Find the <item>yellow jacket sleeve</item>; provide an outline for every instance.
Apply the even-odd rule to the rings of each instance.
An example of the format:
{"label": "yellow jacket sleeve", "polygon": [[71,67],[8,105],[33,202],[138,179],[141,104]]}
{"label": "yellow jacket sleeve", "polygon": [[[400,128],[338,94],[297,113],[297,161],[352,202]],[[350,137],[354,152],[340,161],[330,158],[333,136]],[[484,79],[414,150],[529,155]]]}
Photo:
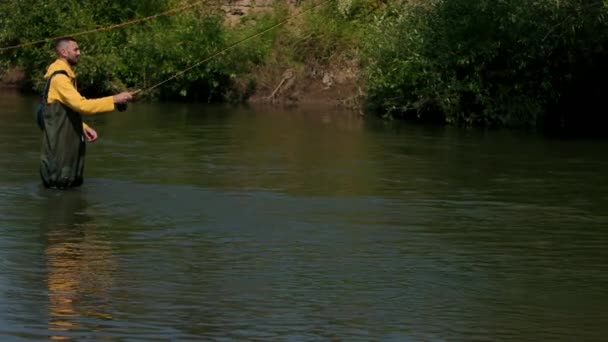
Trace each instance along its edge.
{"label": "yellow jacket sleeve", "polygon": [[73,85],[67,75],[56,75],[53,79],[49,91],[49,101],[56,96],[59,101],[73,110],[84,115],[90,115],[98,113],[113,111],[115,108],[113,98],[112,96],[105,97],[97,99],[87,99],[80,94]]}

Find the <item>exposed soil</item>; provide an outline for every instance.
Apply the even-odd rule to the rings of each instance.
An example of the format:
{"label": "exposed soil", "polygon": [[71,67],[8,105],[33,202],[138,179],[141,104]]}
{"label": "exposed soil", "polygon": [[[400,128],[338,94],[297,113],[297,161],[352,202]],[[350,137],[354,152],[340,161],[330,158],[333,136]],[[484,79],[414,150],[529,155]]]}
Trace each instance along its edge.
{"label": "exposed soil", "polygon": [[25,74],[24,71],[18,68],[14,68],[7,71],[0,70],[0,88],[12,88],[10,89],[18,88],[20,83],[24,78]]}
{"label": "exposed soil", "polygon": [[263,103],[292,106],[303,105],[322,105],[350,109],[358,109],[362,92],[358,78],[357,61],[346,61],[338,67],[324,67],[311,63],[297,69],[278,66],[264,66],[253,71],[252,76],[256,84],[256,89],[253,95],[248,99],[248,103]]}

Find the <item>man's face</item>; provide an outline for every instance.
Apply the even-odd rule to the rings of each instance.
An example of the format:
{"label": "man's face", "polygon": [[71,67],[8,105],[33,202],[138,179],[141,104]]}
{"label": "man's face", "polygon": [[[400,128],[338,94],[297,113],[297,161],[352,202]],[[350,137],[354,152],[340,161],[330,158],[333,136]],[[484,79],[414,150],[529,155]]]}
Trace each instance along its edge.
{"label": "man's face", "polygon": [[60,51],[62,56],[68,61],[70,65],[75,65],[78,63],[80,56],[80,51],[79,47],[77,43],[73,41],[69,41],[64,44]]}

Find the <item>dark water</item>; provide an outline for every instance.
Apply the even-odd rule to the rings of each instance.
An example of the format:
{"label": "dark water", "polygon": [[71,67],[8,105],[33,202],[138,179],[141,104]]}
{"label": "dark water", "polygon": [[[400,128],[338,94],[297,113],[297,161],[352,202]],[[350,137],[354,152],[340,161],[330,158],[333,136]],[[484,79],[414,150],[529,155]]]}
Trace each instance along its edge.
{"label": "dark water", "polygon": [[188,105],[134,105],[126,112],[95,116],[89,121],[101,134],[98,142],[88,145],[85,185],[80,190],[61,192],[41,189],[37,171],[41,137],[31,114],[35,99],[4,92],[0,100],[0,340],[150,341],[154,340],[281,341],[603,341],[608,334],[608,142],[548,140],[533,134],[425,127],[373,121],[347,114],[313,110],[234,109]]}

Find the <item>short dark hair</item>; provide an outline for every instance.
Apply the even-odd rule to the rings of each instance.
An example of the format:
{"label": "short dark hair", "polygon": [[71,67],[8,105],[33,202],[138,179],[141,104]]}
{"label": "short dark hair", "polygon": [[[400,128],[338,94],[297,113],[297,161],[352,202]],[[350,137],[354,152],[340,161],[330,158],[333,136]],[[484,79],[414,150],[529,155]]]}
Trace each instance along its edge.
{"label": "short dark hair", "polygon": [[55,51],[58,51],[59,46],[64,43],[67,42],[76,42],[76,40],[74,38],[67,36],[63,37],[61,37],[56,39],[54,42],[53,46]]}

